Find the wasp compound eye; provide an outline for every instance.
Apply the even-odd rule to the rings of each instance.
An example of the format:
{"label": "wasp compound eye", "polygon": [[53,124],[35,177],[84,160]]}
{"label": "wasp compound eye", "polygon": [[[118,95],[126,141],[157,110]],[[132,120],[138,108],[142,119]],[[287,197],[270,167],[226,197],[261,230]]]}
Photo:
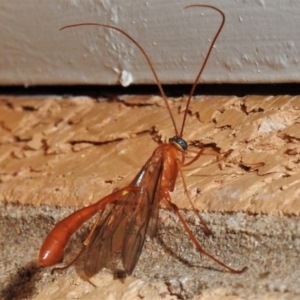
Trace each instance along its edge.
{"label": "wasp compound eye", "polygon": [[186,141],[180,137],[176,136],[173,137],[169,139],[169,143],[172,143],[173,144],[178,148],[183,151],[187,150],[188,146]]}

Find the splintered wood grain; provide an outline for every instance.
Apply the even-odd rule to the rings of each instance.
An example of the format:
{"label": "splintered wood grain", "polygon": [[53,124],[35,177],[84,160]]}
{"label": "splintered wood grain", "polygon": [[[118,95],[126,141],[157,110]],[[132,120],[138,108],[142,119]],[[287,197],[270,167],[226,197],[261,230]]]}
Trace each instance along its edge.
{"label": "splintered wood grain", "polygon": [[[165,140],[174,135],[174,130],[161,98],[156,96],[150,97],[126,96],[110,101],[85,97],[66,98],[56,97],[13,97],[1,96],[0,104],[0,199],[12,203],[32,204],[36,205],[81,206],[95,202],[111,192],[128,184],[151,155],[157,144],[151,137],[158,133]],[[221,152],[233,151],[227,158],[218,162],[215,156],[206,155],[184,170],[189,193],[196,208],[205,211],[235,212],[240,211],[271,214],[299,214],[300,210],[300,149],[299,145],[300,133],[300,97],[282,96],[248,96],[241,98],[236,97],[207,96],[193,98],[183,136],[189,143],[219,146]],[[180,208],[190,208],[188,200],[184,193],[180,177],[171,198]],[[180,128],[185,103],[183,99],[168,99],[177,124]],[[191,146],[195,150],[199,149]]]}

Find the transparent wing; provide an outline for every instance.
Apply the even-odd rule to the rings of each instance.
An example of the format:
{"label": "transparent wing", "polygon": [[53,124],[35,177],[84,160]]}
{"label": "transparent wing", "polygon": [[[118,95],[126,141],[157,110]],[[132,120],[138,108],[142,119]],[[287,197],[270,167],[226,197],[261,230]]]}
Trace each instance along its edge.
{"label": "transparent wing", "polygon": [[113,269],[118,260],[122,262],[124,270],[127,274],[131,274],[139,258],[145,239],[146,232],[151,238],[155,234],[157,223],[159,207],[161,177],[163,168],[163,158],[157,158],[154,163],[150,158],[129,186],[137,187],[141,190],[134,191],[130,191],[125,195],[119,198],[114,206],[107,216],[103,218],[96,230],[88,246],[84,269],[87,276],[91,277],[101,269],[105,267]]}

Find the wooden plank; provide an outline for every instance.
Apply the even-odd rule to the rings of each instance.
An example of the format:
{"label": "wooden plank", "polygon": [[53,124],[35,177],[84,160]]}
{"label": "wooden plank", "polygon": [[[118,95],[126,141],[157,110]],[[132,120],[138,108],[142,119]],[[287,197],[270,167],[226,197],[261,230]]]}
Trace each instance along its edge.
{"label": "wooden plank", "polygon": [[[11,203],[42,205],[77,206],[88,205],[130,182],[153,152],[157,145],[151,137],[154,131],[166,140],[175,133],[160,97],[139,98],[138,96],[122,97],[113,101],[101,101],[85,97],[64,99],[60,97],[32,98],[22,97],[18,98],[2,96],[1,100],[0,113],[2,121],[0,143],[1,182],[0,189],[1,198]],[[184,171],[190,194],[196,208],[205,211],[240,212],[275,214],[300,214],[299,191],[299,126],[298,122],[300,97],[281,96],[267,97],[260,96],[234,97],[206,97],[194,98],[184,133],[186,140],[195,143],[213,144],[224,152],[233,150],[226,160],[217,163],[215,156],[204,156]],[[191,208],[183,191],[182,183],[179,178],[172,196],[174,201],[180,208]],[[183,99],[169,99],[177,124],[179,124],[182,117]]]}

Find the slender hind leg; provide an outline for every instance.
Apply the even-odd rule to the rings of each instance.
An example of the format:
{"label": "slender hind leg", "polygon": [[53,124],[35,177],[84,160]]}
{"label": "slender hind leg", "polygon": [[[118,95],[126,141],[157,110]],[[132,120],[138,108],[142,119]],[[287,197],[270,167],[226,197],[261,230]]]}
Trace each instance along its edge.
{"label": "slender hind leg", "polygon": [[245,267],[239,270],[234,269],[224,263],[215,257],[204,249],[202,247],[191,230],[182,216],[177,206],[173,203],[172,204],[171,198],[167,190],[162,194],[164,194],[164,198],[169,206],[169,207],[173,209],[176,214],[181,222],[188,235],[191,239],[194,245],[200,254],[206,255],[208,257],[232,273],[236,274],[240,274],[246,271],[247,267]]}

